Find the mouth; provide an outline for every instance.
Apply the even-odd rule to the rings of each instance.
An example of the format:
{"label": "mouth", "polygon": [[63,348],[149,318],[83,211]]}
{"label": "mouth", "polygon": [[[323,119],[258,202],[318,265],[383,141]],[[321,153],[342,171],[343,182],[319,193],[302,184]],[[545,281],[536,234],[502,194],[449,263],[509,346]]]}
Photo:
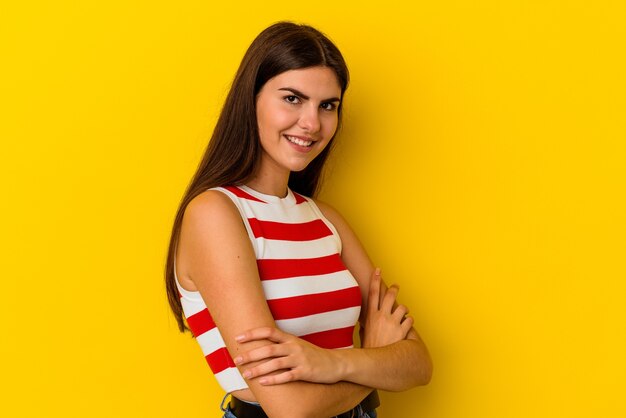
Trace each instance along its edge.
{"label": "mouth", "polygon": [[302,147],[311,147],[314,142],[314,141],[302,139],[298,137],[288,135],[284,135],[285,138],[290,142],[294,144],[298,145]]}

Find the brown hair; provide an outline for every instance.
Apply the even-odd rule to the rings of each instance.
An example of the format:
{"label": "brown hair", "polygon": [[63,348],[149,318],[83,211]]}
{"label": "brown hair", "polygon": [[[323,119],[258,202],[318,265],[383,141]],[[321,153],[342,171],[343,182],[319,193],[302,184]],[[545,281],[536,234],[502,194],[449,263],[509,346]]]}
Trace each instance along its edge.
{"label": "brown hair", "polygon": [[[180,203],[172,229],[165,271],[165,278],[168,300],[181,332],[187,330],[174,274],[174,259],[184,213],[187,206],[197,195],[212,187],[245,184],[255,174],[260,162],[261,150],[256,117],[256,96],[267,81],[286,71],[317,66],[324,66],[333,69],[340,85],[342,98],[349,81],[348,69],[339,50],[324,34],[309,26],[286,22],[279,22],[267,28],[258,35],[248,49],[241,62],[204,155]],[[315,196],[318,191],[323,168],[334,142],[331,138],[330,143],[303,171],[290,173],[289,186],[293,191],[309,196]],[[341,101],[338,110],[339,122],[337,133],[341,124]]]}

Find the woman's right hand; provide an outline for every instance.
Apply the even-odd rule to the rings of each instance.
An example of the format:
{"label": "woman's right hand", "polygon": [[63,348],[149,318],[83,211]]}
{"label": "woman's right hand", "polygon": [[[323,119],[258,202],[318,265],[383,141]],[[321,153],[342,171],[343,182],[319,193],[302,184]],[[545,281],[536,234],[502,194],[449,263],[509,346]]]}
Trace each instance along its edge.
{"label": "woman's right hand", "polygon": [[362,348],[373,348],[389,345],[406,338],[413,325],[413,318],[405,315],[408,313],[408,308],[402,304],[394,308],[399,289],[397,285],[392,285],[387,291],[382,285],[382,281],[379,268],[376,268],[371,277],[367,309],[362,337]]}
{"label": "woman's right hand", "polygon": [[262,340],[268,340],[273,343],[243,353],[233,360],[238,366],[244,366],[252,362],[262,361],[262,363],[242,371],[243,378],[249,379],[258,378],[260,385],[274,385],[294,381],[304,381],[329,384],[339,382],[341,378],[337,365],[335,350],[324,349],[295,336],[274,327],[262,327],[247,331],[243,334],[236,337],[236,341],[240,343]]}

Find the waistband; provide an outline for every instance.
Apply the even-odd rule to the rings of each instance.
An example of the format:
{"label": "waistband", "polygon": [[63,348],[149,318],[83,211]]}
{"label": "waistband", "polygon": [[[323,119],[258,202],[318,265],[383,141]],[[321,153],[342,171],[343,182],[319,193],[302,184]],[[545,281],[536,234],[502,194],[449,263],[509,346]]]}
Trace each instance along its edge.
{"label": "waistband", "polygon": [[[233,396],[231,396],[229,407],[232,413],[238,418],[268,418],[261,406],[243,401]],[[373,391],[358,405],[352,409],[336,416],[336,418],[357,418],[360,411],[368,412],[373,410],[380,406],[380,402],[377,391]]]}

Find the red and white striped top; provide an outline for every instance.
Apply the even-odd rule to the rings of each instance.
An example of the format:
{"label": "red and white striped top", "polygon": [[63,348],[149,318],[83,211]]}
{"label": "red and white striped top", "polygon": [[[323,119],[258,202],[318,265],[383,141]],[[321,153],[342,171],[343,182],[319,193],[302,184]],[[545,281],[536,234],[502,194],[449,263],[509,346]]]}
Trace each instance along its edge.
{"label": "red and white striped top", "polygon": [[[311,199],[289,191],[285,198],[262,194],[246,186],[215,188],[224,193],[234,202],[242,216],[256,255],[259,274],[268,305],[278,328],[321,347],[335,349],[352,347],[354,327],[360,314],[361,296],[357,282],[341,260],[341,241],[335,228],[322,214],[317,206]],[[219,330],[215,325],[199,292],[186,291],[176,280],[181,297],[183,311],[190,329],[200,345],[207,361],[222,388],[227,392],[248,388],[227,350]]]}

